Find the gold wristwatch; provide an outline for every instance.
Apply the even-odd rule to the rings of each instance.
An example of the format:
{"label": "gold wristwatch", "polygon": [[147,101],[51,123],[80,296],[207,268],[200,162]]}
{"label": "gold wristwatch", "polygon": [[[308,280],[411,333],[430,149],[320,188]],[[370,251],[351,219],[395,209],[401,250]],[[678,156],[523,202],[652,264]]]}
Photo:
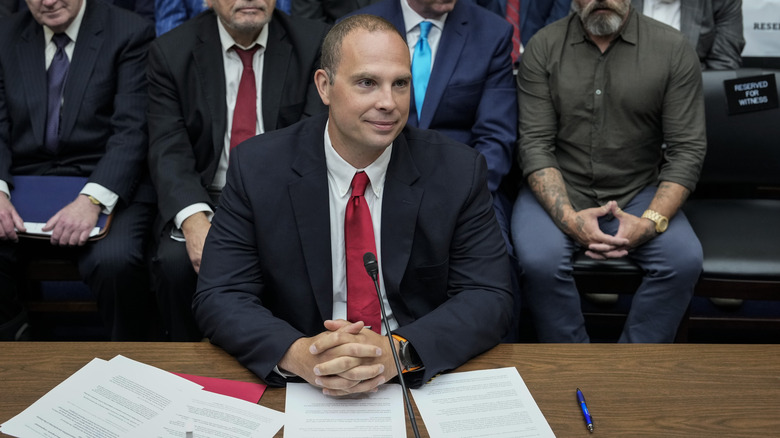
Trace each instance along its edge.
{"label": "gold wristwatch", "polygon": [[668,218],[653,210],[648,209],[643,213],[641,217],[651,220],[655,223],[655,231],[660,234],[664,232],[668,227]]}
{"label": "gold wristwatch", "polygon": [[91,195],[87,195],[85,194],[91,203],[100,207],[103,208],[103,206],[102,204],[98,199]]}

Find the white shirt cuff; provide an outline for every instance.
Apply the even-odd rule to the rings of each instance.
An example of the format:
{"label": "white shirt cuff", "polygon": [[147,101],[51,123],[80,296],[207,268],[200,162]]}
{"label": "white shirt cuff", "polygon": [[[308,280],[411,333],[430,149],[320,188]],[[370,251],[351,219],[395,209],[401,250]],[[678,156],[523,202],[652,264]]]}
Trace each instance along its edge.
{"label": "white shirt cuff", "polygon": [[174,224],[177,229],[180,229],[183,223],[186,219],[194,214],[201,212],[205,212],[208,219],[210,222],[214,214],[214,213],[208,204],[204,203],[196,203],[182,209],[174,218]]}
{"label": "white shirt cuff", "polygon": [[119,198],[118,195],[104,187],[96,183],[87,183],[81,191],[80,193],[88,196],[92,196],[98,200],[104,207],[102,211],[106,215],[110,214],[116,206]]}

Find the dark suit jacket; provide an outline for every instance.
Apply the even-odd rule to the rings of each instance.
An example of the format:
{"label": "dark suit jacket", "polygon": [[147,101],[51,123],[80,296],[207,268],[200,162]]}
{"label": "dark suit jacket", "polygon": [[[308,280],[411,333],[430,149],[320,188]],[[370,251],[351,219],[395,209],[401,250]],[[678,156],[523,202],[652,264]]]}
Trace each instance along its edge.
{"label": "dark suit jacket", "polygon": [[[224,143],[224,136],[227,125],[224,69],[216,15],[211,9],[158,38],[151,46],[148,72],[149,82],[149,114],[150,148],[149,157],[151,172],[158,194],[162,224],[168,223],[184,207],[200,202],[212,204],[206,188],[213,180]],[[314,71],[319,67],[320,45],[328,29],[327,24],[295,17],[275,11],[269,26],[268,46],[264,55],[262,108],[265,131],[269,131],[291,125],[304,117],[326,111],[313,83]]]}
{"label": "dark suit jacket", "polygon": [[98,0],[89,0],[77,39],[64,91],[59,151],[54,155],[44,147],[47,100],[47,82],[45,66],[43,29],[27,11],[0,20],[0,179],[12,184],[12,174],[36,174],[88,176],[90,181],[101,185],[119,195],[120,200],[127,202],[131,197],[154,202],[152,189],[134,192],[138,181],[146,172],[147,135],[145,113],[147,102],[145,70],[148,44],[155,37],[152,24],[136,15]]}
{"label": "dark suit jacket", "polygon": [[331,24],[347,14],[351,12],[366,6],[380,0],[293,0],[291,7],[291,15],[314,19],[326,22]]}
{"label": "dark suit jacket", "polygon": [[[511,42],[512,28],[506,20],[470,1],[458,1],[447,18],[439,44],[424,101],[423,118],[418,121],[413,92],[408,124],[417,127],[436,130],[459,142],[472,146],[484,155],[488,165],[488,184],[491,192],[495,192],[511,166],[517,133],[517,98],[511,63]],[[385,0],[354,12],[381,16],[392,22],[402,35],[406,35],[402,11],[399,0]]]}
{"label": "dark suit jacket", "polygon": [[[741,54],[745,44],[743,33],[742,0],[681,0],[681,31],[698,54],[703,69],[738,69],[741,64]],[[632,4],[640,14],[643,12],[644,0],[632,0]]]}
{"label": "dark suit jacket", "polygon": [[520,27],[522,44],[527,45],[532,36],[541,28],[568,15],[570,11],[572,0],[520,0]]}
{"label": "dark suit jacket", "polygon": [[0,0],[0,18],[10,15],[16,11],[17,7],[17,0]]}
{"label": "dark suit jacket", "polygon": [[155,5],[153,0],[112,0],[114,5],[132,11],[154,23],[155,20]]}
{"label": "dark suit jacket", "polygon": [[[278,385],[284,382],[272,370],[295,339],[323,332],[323,321],[332,317],[332,285],[328,185],[323,142],[326,115],[309,118],[291,127],[258,136],[238,146],[231,156],[227,183],[206,242],[193,308],[198,322],[205,335],[270,384]],[[442,371],[455,368],[473,356],[497,344],[508,329],[513,303],[509,288],[509,262],[485,182],[485,161],[478,153],[435,132],[407,127],[394,143],[383,193],[380,262],[390,305],[400,327],[396,332],[411,342],[426,368],[408,381],[417,386]]]}

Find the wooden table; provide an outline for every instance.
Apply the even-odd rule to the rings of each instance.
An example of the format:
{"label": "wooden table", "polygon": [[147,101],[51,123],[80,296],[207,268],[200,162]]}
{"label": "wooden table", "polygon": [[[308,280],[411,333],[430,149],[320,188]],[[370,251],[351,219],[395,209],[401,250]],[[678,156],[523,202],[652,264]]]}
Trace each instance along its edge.
{"label": "wooden table", "polygon": [[[628,345],[606,344],[577,345],[567,344],[503,344],[463,365],[458,371],[513,366],[517,368],[557,437],[629,437],[646,436],[757,437],[780,436],[780,345],[728,345],[716,344]],[[253,382],[261,381],[220,349],[207,343],[35,343],[0,343],[0,423],[13,417],[95,357],[109,359],[118,354],[171,371]],[[586,431],[575,396],[577,386],[583,390],[594,419],[595,432],[592,436]],[[284,410],[285,390],[269,388],[261,400],[262,405],[279,410]],[[418,423],[423,436],[428,435],[418,414]]]}

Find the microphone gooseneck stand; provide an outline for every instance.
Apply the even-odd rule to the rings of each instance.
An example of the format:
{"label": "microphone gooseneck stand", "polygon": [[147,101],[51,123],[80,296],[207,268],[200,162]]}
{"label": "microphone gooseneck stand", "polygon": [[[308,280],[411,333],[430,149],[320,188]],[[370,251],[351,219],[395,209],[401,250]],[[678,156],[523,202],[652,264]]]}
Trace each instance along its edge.
{"label": "microphone gooseneck stand", "polygon": [[368,252],[363,255],[364,266],[368,274],[372,279],[378,296],[380,307],[382,320],[386,331],[386,335],[390,341],[390,348],[398,375],[398,379],[402,388],[404,400],[414,434],[415,438],[420,438],[420,436],[414,412],[404,380],[399,358],[394,345],[394,341],[384,307],[378,282],[378,265],[375,254]]}

